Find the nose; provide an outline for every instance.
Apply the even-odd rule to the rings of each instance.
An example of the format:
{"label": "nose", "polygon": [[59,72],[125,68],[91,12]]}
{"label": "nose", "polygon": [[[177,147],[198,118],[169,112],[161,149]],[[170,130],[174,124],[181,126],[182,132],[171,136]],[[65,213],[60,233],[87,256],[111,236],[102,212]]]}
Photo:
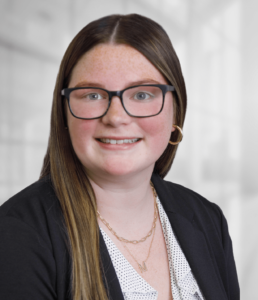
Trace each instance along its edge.
{"label": "nose", "polygon": [[131,119],[131,118],[126,112],[122,104],[122,103],[121,99],[117,96],[113,96],[111,100],[111,103],[107,113],[102,117],[102,122],[107,125],[112,125],[113,127],[117,127],[123,124],[127,124],[130,123]]}

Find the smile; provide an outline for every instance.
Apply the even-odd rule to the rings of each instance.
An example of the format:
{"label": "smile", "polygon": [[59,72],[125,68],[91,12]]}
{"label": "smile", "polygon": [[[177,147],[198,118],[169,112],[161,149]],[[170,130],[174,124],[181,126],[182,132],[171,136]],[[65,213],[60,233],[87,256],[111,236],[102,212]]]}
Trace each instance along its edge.
{"label": "smile", "polygon": [[102,138],[98,140],[102,142],[102,143],[111,144],[127,144],[134,143],[140,140],[139,138],[131,139],[122,139],[118,140],[112,139],[106,139]]}

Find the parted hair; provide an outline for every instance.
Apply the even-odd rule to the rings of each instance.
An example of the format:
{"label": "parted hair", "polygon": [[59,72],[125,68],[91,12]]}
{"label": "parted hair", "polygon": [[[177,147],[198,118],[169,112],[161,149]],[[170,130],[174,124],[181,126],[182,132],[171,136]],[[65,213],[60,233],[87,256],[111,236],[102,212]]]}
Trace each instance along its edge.
{"label": "parted hair", "polygon": [[[66,130],[66,113],[65,100],[61,93],[62,89],[68,87],[72,71],[79,59],[88,51],[97,45],[103,43],[123,44],[131,46],[143,54],[162,74],[168,83],[176,87],[173,93],[174,103],[174,123],[183,128],[186,110],[187,99],[184,80],[178,58],[167,34],[161,26],[149,18],[136,14],[128,15],[110,15],[94,21],[85,26],[74,38],[66,51],[62,60],[56,82],[53,98],[51,117],[50,135],[47,149],[42,168],[40,178],[49,175],[63,212],[69,243],[72,266],[71,278],[72,288],[71,292],[73,300],[100,300],[108,299],[108,291],[104,284],[105,279],[99,249],[99,231],[97,216],[96,198],[84,167],[76,155],[72,146],[69,130]],[[155,163],[154,172],[158,173],[163,179],[170,169],[177,150],[177,145],[168,145],[162,155]],[[177,141],[179,132],[175,130],[171,135],[171,141]]]}

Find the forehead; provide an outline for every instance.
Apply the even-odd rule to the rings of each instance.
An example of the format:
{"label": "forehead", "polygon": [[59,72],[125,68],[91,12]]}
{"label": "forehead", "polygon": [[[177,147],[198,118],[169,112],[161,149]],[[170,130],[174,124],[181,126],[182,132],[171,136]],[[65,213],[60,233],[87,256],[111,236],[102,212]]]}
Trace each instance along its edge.
{"label": "forehead", "polygon": [[97,82],[107,88],[113,88],[120,89],[132,82],[147,79],[153,80],[166,85],[166,81],[164,77],[156,67],[142,54],[137,50],[132,47],[127,45],[107,44],[100,44],[95,47],[83,55],[76,64],[72,72],[69,86],[72,87],[81,82]]}

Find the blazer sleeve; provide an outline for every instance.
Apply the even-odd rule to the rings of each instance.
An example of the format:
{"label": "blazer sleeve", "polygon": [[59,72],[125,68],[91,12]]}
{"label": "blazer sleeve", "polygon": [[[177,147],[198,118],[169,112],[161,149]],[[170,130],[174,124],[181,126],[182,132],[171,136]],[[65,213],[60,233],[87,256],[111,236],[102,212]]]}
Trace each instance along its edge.
{"label": "blazer sleeve", "polygon": [[52,252],[42,239],[40,235],[36,232],[34,228],[15,217],[6,216],[0,219],[0,299],[17,300],[33,299],[42,300],[52,300],[57,299],[55,283],[56,274],[55,261]]}
{"label": "blazer sleeve", "polygon": [[222,220],[221,224],[223,237],[223,245],[225,253],[228,269],[227,267],[228,272],[227,273],[228,279],[228,283],[229,287],[228,287],[230,299],[240,299],[240,292],[238,280],[237,275],[236,265],[235,262],[233,252],[232,242],[230,236],[229,237],[228,227],[226,219],[221,210],[222,216]]}
{"label": "blazer sleeve", "polygon": [[232,242],[229,234],[228,227],[226,219],[223,214],[222,210],[217,206],[218,210],[220,211],[221,219],[221,226],[222,242],[224,250],[227,267],[227,273],[228,291],[229,299],[235,300],[240,299],[240,292],[239,285],[236,268],[233,252]]}

